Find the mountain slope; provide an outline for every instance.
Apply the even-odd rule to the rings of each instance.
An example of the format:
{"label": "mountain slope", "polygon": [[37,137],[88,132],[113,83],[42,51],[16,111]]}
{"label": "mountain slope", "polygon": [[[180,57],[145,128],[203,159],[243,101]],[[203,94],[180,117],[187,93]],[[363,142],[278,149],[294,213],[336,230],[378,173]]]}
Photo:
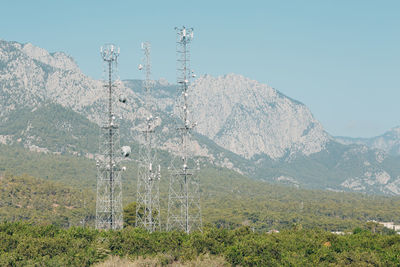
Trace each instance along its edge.
{"label": "mountain slope", "polygon": [[98,149],[98,145],[97,141],[98,137],[99,129],[98,125],[90,121],[85,117],[77,113],[58,104],[44,102],[33,108],[26,106],[11,111],[0,123],[0,142],[4,144],[11,144],[20,143],[32,150],[47,152],[69,153],[74,154],[82,151],[86,151],[92,153],[96,153]]}
{"label": "mountain slope", "polygon": [[[360,145],[343,145],[332,139],[306,106],[284,95],[275,89],[239,75],[230,74],[219,77],[203,76],[193,83],[189,90],[191,121],[197,122],[191,145],[192,151],[202,162],[232,169],[239,173],[258,179],[304,187],[338,190],[350,190],[373,193],[400,194],[400,171],[397,167],[400,159]],[[106,109],[106,98],[102,83],[84,75],[69,56],[62,53],[51,53],[30,44],[0,41],[0,144],[20,144],[32,150],[85,155],[89,157],[96,157],[98,128],[102,125]],[[136,152],[140,144],[144,120],[149,114],[143,107],[144,92],[142,80],[119,81],[114,96],[125,95],[129,104],[122,105],[115,99],[115,112],[121,133],[121,143],[131,145]],[[178,93],[176,86],[161,80],[153,82],[151,99],[155,106],[159,154],[164,166],[168,165],[176,150],[179,138],[176,134],[175,98]],[[133,159],[138,155],[134,152]]]}
{"label": "mountain slope", "polygon": [[272,161],[266,157],[261,157],[257,158],[256,176],[262,179],[293,185],[297,187],[315,188],[319,188],[337,191],[352,191],[377,194],[399,195],[400,173],[399,163],[400,157],[389,156],[382,151],[369,149],[365,146],[357,145],[342,145],[335,142],[331,142],[326,145],[326,149],[323,150],[310,156],[297,156],[285,161]]}
{"label": "mountain slope", "polygon": [[26,175],[20,176],[7,175],[3,176],[0,175],[0,216],[1,220],[30,220],[37,223],[50,223],[66,227],[73,225],[82,225],[83,220],[93,221],[94,217],[93,213],[95,200],[94,195],[91,191],[86,190],[82,191],[67,186],[60,183],[38,179]]}
{"label": "mountain slope", "polygon": [[[196,130],[204,136],[197,136],[202,143],[215,148],[208,152],[220,156],[217,161],[220,165],[234,169],[249,176],[272,182],[287,184],[299,187],[325,189],[337,191],[352,191],[396,195],[400,193],[400,169],[396,167],[400,159],[377,150],[369,149],[364,145],[344,145],[336,141],[326,133],[304,105],[283,95],[275,90],[239,75],[230,74],[222,77],[214,78],[210,76],[201,77],[196,81],[191,89],[192,98],[191,108],[195,111],[192,119],[198,122]],[[165,87],[155,83],[155,89],[160,97],[152,99],[158,106],[172,112],[173,98],[176,89],[170,85]],[[125,85],[131,88],[137,95],[141,95],[140,81],[124,81]],[[228,114],[223,122],[223,112]],[[222,149],[215,145],[220,145]]]}
{"label": "mountain slope", "polygon": [[[348,230],[361,225],[370,220],[399,222],[400,212],[398,208],[400,201],[399,197],[372,196],[364,194],[308,190],[276,185],[248,178],[230,170],[205,164],[200,171],[203,222],[227,228],[234,228],[244,224],[259,230],[265,230],[287,228],[299,223],[308,229],[317,226],[331,231]],[[22,148],[0,145],[0,215],[0,219],[33,218],[38,222],[50,222],[65,225],[80,225],[82,219],[87,217],[87,223],[93,223],[95,187],[96,189],[95,161],[82,157],[74,157],[66,155],[55,155],[28,151]],[[136,200],[136,168],[134,162],[127,162],[128,171],[123,174],[124,205]],[[163,171],[160,188],[161,214],[164,223],[167,210],[168,176]],[[16,174],[29,173],[40,178],[18,177],[2,173]],[[35,214],[35,208],[42,211]]]}
{"label": "mountain slope", "polygon": [[[77,139],[84,138],[87,144],[83,144],[79,147],[71,140],[61,140],[60,146],[70,148],[69,151],[93,153],[98,137],[93,135],[94,129],[103,123],[107,108],[106,104],[107,98],[102,82],[91,79],[82,73],[71,58],[62,53],[51,53],[30,44],[21,44],[14,42],[0,41],[0,107],[0,117],[3,126],[0,130],[0,142],[8,144],[20,140],[28,147],[39,147],[45,150],[60,152],[60,147],[54,148],[55,144],[44,136],[38,136],[33,134],[29,124],[36,115],[29,114],[29,110],[36,113],[46,110],[50,114],[56,111],[53,116],[49,115],[50,119],[60,114],[60,121],[65,118],[56,110],[73,110],[78,115],[68,111],[77,123],[72,125],[70,131]],[[127,87],[122,82],[118,82],[114,94],[117,99],[121,95],[127,96],[128,104],[123,105],[114,99],[117,118],[121,131],[121,138],[124,144],[131,143],[138,144],[144,120],[149,114],[143,107],[143,91],[141,82],[135,82],[140,86],[139,95],[133,90]],[[160,118],[157,122],[162,131],[159,135],[161,149],[173,152],[176,145],[175,127],[173,124],[176,120],[170,115],[173,102],[170,93],[160,105],[158,112]],[[194,140],[195,151],[197,155],[224,162],[225,158],[218,160],[219,155],[214,155],[208,150],[214,150]],[[41,121],[47,124],[48,131],[58,131],[63,129],[48,129],[55,126],[42,116]],[[158,83],[157,85],[174,92],[176,87]],[[88,136],[74,135],[81,127]],[[50,143],[50,147],[42,147],[43,139]],[[89,121],[83,122],[83,115]],[[10,133],[9,127],[13,128],[13,134]],[[54,104],[50,108],[49,104]],[[20,120],[15,122],[14,119]]]}
{"label": "mountain slope", "polygon": [[395,127],[390,130],[382,135],[370,138],[357,138],[345,137],[339,136],[334,139],[343,144],[362,144],[368,146],[369,148],[382,150],[392,155],[400,155],[400,127]]}
{"label": "mountain slope", "polygon": [[208,75],[197,79],[193,85],[192,105],[198,124],[197,131],[213,140],[218,144],[231,151],[247,158],[262,154],[266,155],[273,159],[283,158],[287,153],[300,153],[304,155],[309,155],[321,151],[329,139],[329,135],[324,131],[321,125],[312,115],[309,109],[304,105],[287,97],[278,91],[270,87],[239,75],[231,74],[215,78]]}

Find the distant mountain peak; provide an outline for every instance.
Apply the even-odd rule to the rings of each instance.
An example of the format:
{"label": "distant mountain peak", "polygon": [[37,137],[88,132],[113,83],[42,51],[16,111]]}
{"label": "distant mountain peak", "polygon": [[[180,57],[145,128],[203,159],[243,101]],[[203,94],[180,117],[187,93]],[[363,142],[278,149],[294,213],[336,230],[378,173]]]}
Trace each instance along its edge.
{"label": "distant mountain peak", "polygon": [[29,43],[22,44],[14,41],[8,41],[0,40],[0,60],[7,62],[13,59],[13,57],[10,58],[11,55],[18,56],[21,60],[21,56],[24,55],[28,59],[36,60],[37,61],[56,69],[71,71],[80,72],[80,70],[74,59],[63,52],[58,52],[50,53],[46,50]]}
{"label": "distant mountain peak", "polygon": [[58,52],[50,53],[46,50],[42,48],[35,46],[31,43],[27,43],[21,46],[21,50],[29,57],[56,68],[67,70],[80,71],[76,63],[73,58],[69,56],[62,52]]}
{"label": "distant mountain peak", "polygon": [[391,128],[389,131],[389,133],[393,133],[398,135],[400,138],[400,126],[398,126]]}
{"label": "distant mountain peak", "polygon": [[369,148],[382,150],[390,154],[395,155],[400,155],[400,125],[392,128],[388,131],[381,135],[369,138],[356,138],[339,136],[334,138],[340,143],[348,145],[349,144],[362,144],[368,146]]}

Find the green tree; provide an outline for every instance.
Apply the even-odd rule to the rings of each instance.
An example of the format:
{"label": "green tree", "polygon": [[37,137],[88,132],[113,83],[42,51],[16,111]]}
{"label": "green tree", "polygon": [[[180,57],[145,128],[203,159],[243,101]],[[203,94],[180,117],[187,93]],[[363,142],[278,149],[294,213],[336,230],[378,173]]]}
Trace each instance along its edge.
{"label": "green tree", "polygon": [[136,211],[137,203],[135,202],[131,202],[126,206],[124,207],[123,212],[124,227],[131,226],[133,226],[134,228],[136,221]]}

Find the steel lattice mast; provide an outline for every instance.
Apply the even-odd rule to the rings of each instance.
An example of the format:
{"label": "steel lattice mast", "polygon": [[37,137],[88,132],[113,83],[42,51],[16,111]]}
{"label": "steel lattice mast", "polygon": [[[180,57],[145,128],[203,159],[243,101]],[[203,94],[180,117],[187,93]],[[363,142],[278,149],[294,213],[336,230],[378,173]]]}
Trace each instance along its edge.
{"label": "steel lattice mast", "polygon": [[179,87],[179,93],[177,101],[177,108],[180,118],[179,125],[177,129],[180,139],[178,158],[173,159],[170,169],[169,195],[168,202],[168,209],[167,230],[171,230],[175,229],[184,231],[188,233],[195,230],[201,230],[202,224],[200,201],[199,182],[197,174],[199,166],[191,155],[190,143],[191,139],[191,131],[195,125],[195,123],[190,122],[189,109],[189,81],[192,75],[189,65],[190,61],[190,44],[193,38],[193,28],[174,28],[177,32],[177,61],[178,65],[177,70],[178,75],[177,80]]}
{"label": "steel lattice mast", "polygon": [[[113,112],[113,97],[116,86],[115,78],[116,76],[115,71],[119,54],[119,48],[112,44],[105,44],[100,50],[102,58],[105,64],[104,72],[107,77],[104,86],[107,92],[108,108],[106,115],[105,121],[100,130],[99,147],[99,156],[96,163],[97,167],[97,189],[96,212],[96,229],[121,229],[123,225],[122,196],[121,169],[120,164],[121,158],[116,155],[116,151],[122,151],[122,156],[127,157],[130,153],[130,148],[125,146],[120,149],[119,128],[115,121],[115,116]],[[120,101],[125,103],[126,99]]]}
{"label": "steel lattice mast", "polygon": [[155,118],[153,115],[155,107],[151,104],[151,88],[152,86],[150,78],[151,72],[150,51],[151,47],[149,42],[144,42],[142,45],[142,49],[144,53],[143,61],[144,65],[139,64],[139,71],[144,68],[145,74],[144,88],[145,90],[145,106],[147,115],[145,125],[145,129],[142,131],[143,135],[143,141],[140,147],[139,154],[140,159],[138,169],[137,195],[136,218],[136,226],[142,227],[151,232],[157,230],[161,230],[160,221],[159,183],[161,177],[160,170],[160,165],[156,166],[157,159],[156,152],[154,147],[155,143],[155,137],[154,133],[155,127]]}

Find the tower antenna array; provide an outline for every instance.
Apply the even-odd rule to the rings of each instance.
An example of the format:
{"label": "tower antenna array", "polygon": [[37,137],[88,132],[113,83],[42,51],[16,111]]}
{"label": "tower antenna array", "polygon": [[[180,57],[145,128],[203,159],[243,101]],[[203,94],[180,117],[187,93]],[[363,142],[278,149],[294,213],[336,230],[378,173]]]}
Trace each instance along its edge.
{"label": "tower antenna array", "polygon": [[173,159],[170,169],[169,195],[168,202],[168,211],[167,230],[175,229],[184,231],[188,233],[194,230],[201,230],[202,225],[200,201],[199,183],[197,173],[199,166],[194,160],[191,154],[190,144],[191,138],[191,131],[196,124],[190,122],[189,109],[189,92],[190,78],[195,76],[190,69],[190,45],[193,38],[193,28],[187,28],[183,26],[182,28],[175,28],[177,35],[177,80],[179,88],[177,103],[177,109],[179,113],[179,125],[177,129],[180,140],[178,158]]}
{"label": "tower antenna array", "polygon": [[[120,148],[119,132],[119,128],[115,121],[115,115],[113,109],[114,92],[117,86],[116,71],[117,61],[120,50],[113,44],[107,44],[101,47],[100,51],[104,64],[104,74],[106,75],[104,87],[107,93],[108,107],[103,124],[100,129],[99,148],[99,156],[96,162],[97,168],[97,189],[96,212],[96,229],[121,229],[123,225],[122,200],[122,193],[121,172],[125,167],[121,168],[120,164],[122,157],[128,157],[131,152],[130,147],[126,146]],[[116,155],[121,150],[121,156]],[[124,103],[127,99],[119,100]]]}
{"label": "tower antenna array", "polygon": [[150,79],[151,71],[151,67],[150,54],[151,46],[149,42],[142,43],[142,48],[144,55],[143,61],[144,67],[141,63],[139,66],[139,71],[144,69],[145,75],[144,87],[145,91],[145,106],[147,115],[145,125],[145,129],[142,131],[144,139],[140,147],[139,154],[140,159],[138,169],[137,195],[136,218],[136,226],[142,227],[151,232],[157,230],[161,230],[160,221],[159,183],[161,177],[159,164],[157,168],[155,164],[157,160],[156,153],[154,148],[155,140],[154,134],[156,125],[155,124],[157,117],[153,117],[155,108],[151,101],[151,90],[152,84]]}

